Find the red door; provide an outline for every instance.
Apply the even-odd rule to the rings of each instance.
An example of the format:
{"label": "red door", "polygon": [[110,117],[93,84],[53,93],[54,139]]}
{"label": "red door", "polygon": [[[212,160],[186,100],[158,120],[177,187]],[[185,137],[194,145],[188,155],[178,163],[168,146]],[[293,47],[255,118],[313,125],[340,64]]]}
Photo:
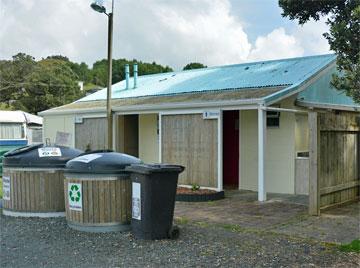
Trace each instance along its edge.
{"label": "red door", "polygon": [[239,182],[239,111],[224,111],[223,114],[223,183],[225,188],[238,188]]}

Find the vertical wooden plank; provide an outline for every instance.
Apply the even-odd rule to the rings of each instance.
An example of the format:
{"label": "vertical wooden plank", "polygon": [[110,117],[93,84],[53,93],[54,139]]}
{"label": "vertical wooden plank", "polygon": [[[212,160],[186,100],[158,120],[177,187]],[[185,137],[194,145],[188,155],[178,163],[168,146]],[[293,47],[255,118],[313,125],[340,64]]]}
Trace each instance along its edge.
{"label": "vertical wooden plank", "polygon": [[116,222],[116,194],[116,181],[111,181],[110,186],[110,192],[111,198],[110,202],[111,206],[111,220],[112,222]]}
{"label": "vertical wooden plank", "polygon": [[104,185],[102,181],[98,181],[99,193],[99,211],[100,223],[104,223],[105,222],[104,215]]}
{"label": "vertical wooden plank", "polygon": [[119,191],[120,197],[120,221],[122,222],[126,220],[126,206],[125,201],[124,180],[120,180],[120,193]]}
{"label": "vertical wooden plank", "polygon": [[131,180],[129,177],[126,181],[126,197],[127,203],[126,218],[129,223],[131,221],[132,211],[132,187]]}
{"label": "vertical wooden plank", "polygon": [[100,221],[99,204],[99,188],[98,181],[94,181],[96,180],[92,181],[93,191],[93,204],[94,212],[93,214],[94,218],[94,222],[98,222]]}
{"label": "vertical wooden plank", "polygon": [[104,184],[104,218],[105,222],[110,222],[110,210],[111,206],[110,201],[111,203],[110,192],[110,188],[109,181],[107,180],[103,182]]}
{"label": "vertical wooden plank", "polygon": [[120,222],[121,220],[121,194],[120,192],[121,188],[121,184],[120,186],[121,181],[119,180],[117,181],[116,182],[116,221]]}
{"label": "vertical wooden plank", "polygon": [[64,186],[64,193],[63,191],[64,199],[65,206],[66,218],[67,220],[71,220],[69,211],[68,200],[67,194],[68,190],[67,185],[67,180],[66,178],[63,182]]}
{"label": "vertical wooden plank", "polygon": [[319,205],[320,199],[319,189],[318,174],[318,158],[319,160],[318,149],[319,144],[318,142],[319,138],[318,121],[318,117],[316,112],[309,112],[308,120],[309,128],[309,161],[310,159],[309,176],[309,214],[314,215],[320,215],[320,203]]}
{"label": "vertical wooden plank", "polygon": [[83,201],[82,208],[82,218],[83,222],[84,222],[88,223],[89,221],[88,217],[89,203],[89,181],[83,180],[82,183],[82,203]]}
{"label": "vertical wooden plank", "polygon": [[90,223],[94,223],[94,212],[95,214],[94,208],[94,204],[95,202],[93,192],[93,181],[88,181],[87,185],[88,189],[88,222]]}

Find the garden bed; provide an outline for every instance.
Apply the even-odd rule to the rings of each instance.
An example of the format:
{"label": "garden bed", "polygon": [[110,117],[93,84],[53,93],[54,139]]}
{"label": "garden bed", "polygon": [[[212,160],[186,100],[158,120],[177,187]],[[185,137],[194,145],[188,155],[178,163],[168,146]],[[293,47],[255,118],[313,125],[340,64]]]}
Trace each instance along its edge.
{"label": "garden bed", "polygon": [[191,202],[202,202],[219,200],[224,198],[224,191],[217,192],[217,191],[206,189],[200,189],[194,190],[190,188],[182,187],[177,187],[176,201]]}

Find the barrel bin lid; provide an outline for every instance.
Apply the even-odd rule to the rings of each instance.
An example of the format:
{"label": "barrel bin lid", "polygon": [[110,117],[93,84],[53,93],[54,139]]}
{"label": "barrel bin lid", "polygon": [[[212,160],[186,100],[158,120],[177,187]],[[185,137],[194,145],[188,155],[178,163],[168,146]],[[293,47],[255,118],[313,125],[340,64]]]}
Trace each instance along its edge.
{"label": "barrel bin lid", "polygon": [[35,168],[64,168],[67,161],[83,153],[83,151],[73,148],[62,146],[44,146],[44,144],[39,144],[35,145],[31,145],[18,148],[14,150],[8,152],[4,154],[3,165],[5,167],[19,167],[24,168],[28,167]]}
{"label": "barrel bin lid", "polygon": [[125,170],[126,167],[132,164],[137,164],[142,163],[140,159],[130,155],[109,151],[92,151],[94,152],[85,153],[73,159],[66,164],[66,173],[106,174],[127,173]]}

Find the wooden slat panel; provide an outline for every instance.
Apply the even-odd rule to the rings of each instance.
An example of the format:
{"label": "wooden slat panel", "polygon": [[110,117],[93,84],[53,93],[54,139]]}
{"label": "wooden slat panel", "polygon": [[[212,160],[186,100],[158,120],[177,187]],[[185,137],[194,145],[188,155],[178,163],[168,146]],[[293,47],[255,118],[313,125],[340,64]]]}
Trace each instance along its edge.
{"label": "wooden slat panel", "polygon": [[62,171],[49,173],[50,172],[40,170],[36,171],[30,170],[15,169],[8,172],[11,184],[11,198],[10,202],[4,203],[4,207],[14,211],[25,212],[60,212],[64,211],[63,186],[58,184],[63,180]]}
{"label": "wooden slat panel", "polygon": [[355,113],[349,113],[343,112],[339,114],[331,113],[323,113],[319,114],[320,126],[320,130],[331,131],[360,131],[360,115]]}
{"label": "wooden slat panel", "polygon": [[353,113],[324,113],[319,115],[320,128],[320,148],[319,157],[320,161],[319,180],[321,207],[326,208],[347,202],[353,200],[357,200],[359,197],[360,174],[359,176],[359,149],[360,115]]}
{"label": "wooden slat panel", "polygon": [[217,187],[217,119],[205,120],[202,118],[202,114],[188,114],[186,115],[162,115],[162,162],[182,165],[186,167],[185,171],[179,176],[179,184],[189,184],[196,183],[203,186],[212,187]]}
{"label": "wooden slat panel", "polygon": [[[68,207],[68,201],[66,197],[66,212],[67,220],[79,224],[90,224],[99,225],[109,223],[126,223],[130,222],[131,193],[129,192],[130,188],[130,178],[113,180],[113,177],[109,177],[108,181],[104,176],[101,180],[82,178],[81,180],[75,179],[67,179],[67,182],[76,183],[82,183],[83,203],[83,207],[82,212],[69,210]],[[65,185],[65,192],[67,195],[67,190]]]}
{"label": "wooden slat panel", "polygon": [[84,118],[83,123],[75,124],[75,147],[79,149],[84,150],[88,149],[88,144],[91,150],[105,149],[107,145],[107,137],[106,133],[107,125],[107,118]]}

